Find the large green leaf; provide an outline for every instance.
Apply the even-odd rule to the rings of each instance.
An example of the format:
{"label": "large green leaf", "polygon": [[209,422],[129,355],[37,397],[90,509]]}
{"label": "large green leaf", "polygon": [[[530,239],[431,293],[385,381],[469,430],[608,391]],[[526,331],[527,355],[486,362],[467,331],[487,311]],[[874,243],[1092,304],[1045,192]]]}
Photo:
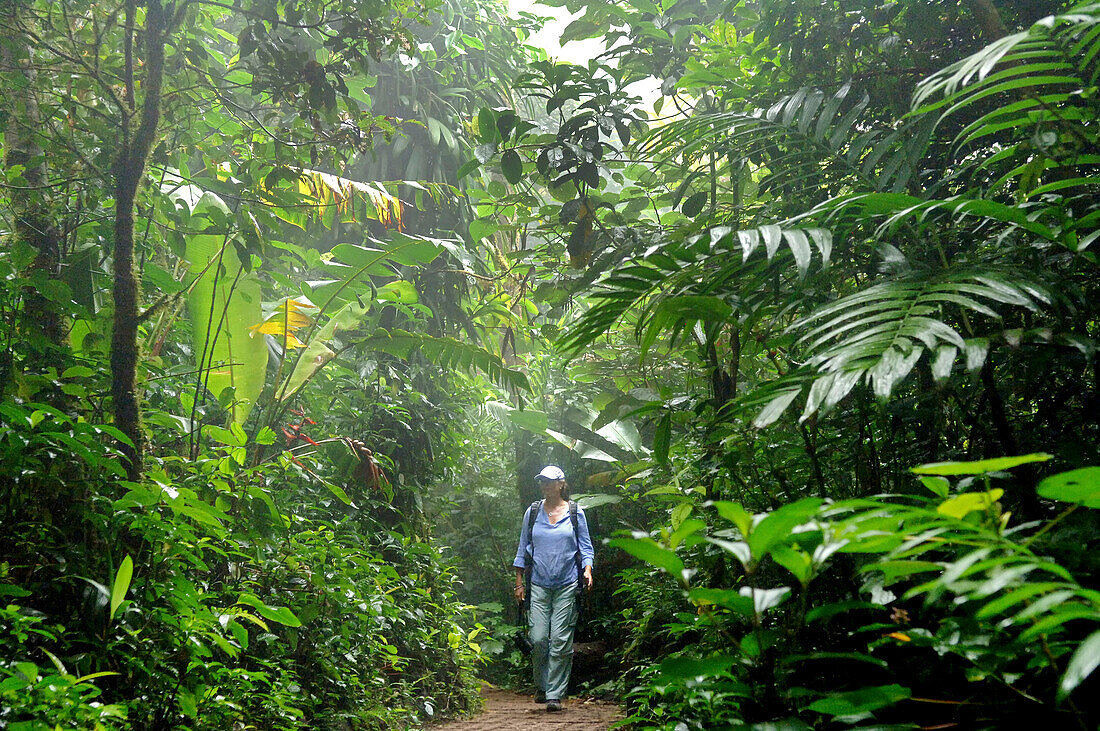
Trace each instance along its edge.
{"label": "large green leaf", "polygon": [[723,539],[711,537],[707,537],[706,541],[735,556],[742,565],[747,569],[755,565],[755,561],[748,543],[744,541],[731,541]]}
{"label": "large green leaf", "polygon": [[226,235],[200,234],[187,237],[186,254],[192,275],[197,277],[188,295],[188,310],[192,328],[194,350],[204,386],[217,397],[228,387],[234,388],[234,399],[230,407],[232,423],[244,423],[263,388],[267,372],[268,348],[263,336],[255,335],[252,328],[263,321],[261,283],[254,272],[245,272],[234,247]]}
{"label": "large green leaf", "polygon": [[108,614],[109,621],[113,621],[115,614],[125,597],[129,589],[133,575],[134,567],[133,560],[129,554],[123,560],[117,572],[111,588],[109,615]]}
{"label": "large green leaf", "polygon": [[652,539],[648,538],[614,538],[609,541],[610,545],[620,549],[668,573],[678,580],[681,580],[684,569],[684,563],[675,552],[661,546]]}
{"label": "large green leaf", "polygon": [[623,419],[612,421],[597,429],[595,433],[621,448],[630,451],[637,455],[643,455],[648,453],[648,449],[643,445],[641,435],[632,421]]}
{"label": "large green leaf", "polygon": [[1054,475],[1041,481],[1038,486],[1038,493],[1043,497],[1050,499],[1079,504],[1091,508],[1100,508],[1100,467],[1087,467]]}
{"label": "large green leaf", "polygon": [[791,591],[789,587],[780,587],[769,589],[750,587],[745,586],[738,589],[741,596],[751,599],[754,611],[758,616],[762,615],[768,610],[777,606],[786,600]]}
{"label": "large green leaf", "polygon": [[701,587],[695,587],[690,590],[688,595],[690,600],[700,606],[717,605],[729,609],[746,618],[753,618],[755,610],[752,598],[742,595],[737,589],[716,589]]}
{"label": "large green leaf", "polygon": [[907,688],[896,684],[892,685],[862,688],[858,690],[842,693],[838,693],[816,701],[808,706],[808,709],[833,716],[849,716],[868,713],[894,704],[911,696],[911,691]]}
{"label": "large green leaf", "polygon": [[606,462],[615,462],[619,461],[615,457],[600,449],[584,441],[566,434],[546,428],[545,433],[553,439],[577,454],[580,458]]}
{"label": "large green leaf", "polygon": [[1025,455],[994,458],[974,461],[934,463],[912,468],[913,474],[921,475],[957,476],[972,475],[977,475],[1006,470],[1025,464],[1048,461],[1052,459],[1052,455],[1044,453],[1037,453]]}
{"label": "large green leaf", "polygon": [[543,412],[530,409],[521,410],[513,409],[508,412],[508,418],[511,422],[528,431],[538,434],[544,434],[548,428],[549,422],[548,416]]}
{"label": "large green leaf", "polygon": [[289,627],[300,627],[302,623],[288,607],[271,606],[266,604],[254,594],[246,592],[240,595],[237,603],[252,607],[263,617],[268,620],[278,622]]}
{"label": "large green leaf", "polygon": [[747,539],[754,558],[758,560],[764,557],[772,547],[790,538],[792,530],[796,527],[805,523],[816,515],[823,502],[820,498],[806,498],[797,502],[783,506],[772,512],[753,527]]}
{"label": "large green leaf", "polygon": [[741,504],[728,501],[714,501],[713,506],[722,517],[736,525],[742,536],[747,537],[751,532],[754,519],[753,514],[749,513]]}
{"label": "large green leaf", "polygon": [[1003,496],[1004,490],[997,488],[985,492],[973,493],[965,493],[946,500],[937,507],[937,511],[942,514],[961,519],[970,513],[976,511],[987,511]]}
{"label": "large green leaf", "polygon": [[587,511],[597,507],[609,504],[616,504],[622,501],[622,497],[618,495],[614,495],[598,493],[590,494],[575,494],[571,497],[578,503],[578,505]]}

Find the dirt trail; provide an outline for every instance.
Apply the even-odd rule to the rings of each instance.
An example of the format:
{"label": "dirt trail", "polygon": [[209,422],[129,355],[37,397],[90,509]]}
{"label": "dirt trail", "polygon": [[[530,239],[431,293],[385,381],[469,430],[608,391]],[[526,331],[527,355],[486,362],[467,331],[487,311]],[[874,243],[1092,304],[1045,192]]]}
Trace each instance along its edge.
{"label": "dirt trail", "polygon": [[433,727],[433,731],[565,731],[607,731],[611,724],[622,717],[617,706],[609,702],[579,698],[569,698],[564,701],[562,712],[548,713],[544,704],[536,704],[530,696],[483,686],[482,693],[485,700],[484,711],[473,718]]}

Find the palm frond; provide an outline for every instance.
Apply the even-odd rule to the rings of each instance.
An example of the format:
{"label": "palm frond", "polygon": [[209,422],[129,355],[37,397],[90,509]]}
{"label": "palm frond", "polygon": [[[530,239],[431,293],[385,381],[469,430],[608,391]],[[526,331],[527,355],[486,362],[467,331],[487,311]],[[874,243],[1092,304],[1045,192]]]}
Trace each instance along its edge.
{"label": "palm frond", "polygon": [[854,181],[863,189],[900,191],[907,188],[926,149],[932,125],[919,117],[901,129],[869,128],[862,115],[870,99],[865,95],[853,101],[851,84],[847,84],[830,97],[820,90],[804,89],[781,99],[767,109],[702,113],[655,129],[643,143],[649,151],[660,151],[660,157],[688,159],[708,151],[737,157],[765,165],[770,172],[760,183],[761,189],[805,181],[828,172],[839,181]]}
{"label": "palm frond", "polygon": [[[1036,87],[1055,85],[1063,82],[1094,84],[1100,72],[1097,62],[1100,48],[1100,3],[1088,3],[1066,13],[1044,17],[1027,30],[1004,37],[934,74],[919,84],[914,93],[913,106],[918,114],[947,107],[947,115],[985,97],[1022,88],[1029,83]],[[944,97],[935,103],[932,99],[939,96]]]}
{"label": "palm frond", "polygon": [[[399,198],[387,189],[387,184],[360,181],[313,169],[288,167],[264,181],[263,187],[278,217],[303,229],[312,215],[327,223],[337,216],[347,216],[353,219],[369,219],[378,221],[388,228],[399,230],[403,229],[403,205]],[[278,186],[284,180],[290,180],[294,188],[288,198],[288,192]]]}
{"label": "palm frond", "polygon": [[823,202],[788,222],[814,221],[846,231],[845,221],[857,221],[869,228],[876,238],[888,239],[896,235],[901,228],[908,227],[919,234],[929,228],[941,226],[947,221],[957,223],[969,219],[968,227],[975,231],[993,224],[1000,232],[1016,229],[1076,251],[1082,249],[1080,241],[1085,240],[1095,231],[1099,216],[1074,217],[1065,215],[1066,209],[1057,201],[1035,206],[1011,205],[997,201],[965,196],[953,196],[942,199],[926,199],[901,193],[860,193],[835,197]]}
{"label": "palm frond", "polygon": [[832,234],[822,228],[784,228],[777,225],[766,225],[750,229],[736,230],[729,226],[717,226],[684,242],[669,242],[656,246],[600,282],[590,297],[593,304],[570,328],[562,344],[567,352],[576,353],[608,332],[631,312],[637,313],[636,334],[644,354],[662,333],[673,332],[673,338],[698,322],[728,322],[736,309],[742,307],[764,289],[762,280],[774,266],[788,266],[792,260],[800,277],[807,275],[816,249],[823,267],[828,265],[832,250]]}
{"label": "palm frond", "polygon": [[930,359],[933,376],[939,381],[949,376],[960,355],[967,369],[973,370],[983,365],[989,346],[989,337],[963,337],[945,318],[950,312],[975,313],[999,321],[998,304],[1033,309],[1047,297],[1036,287],[990,272],[971,272],[942,273],[931,277],[913,277],[877,284],[832,302],[795,323],[790,330],[802,333],[796,343],[806,350],[805,369],[772,385],[767,393],[754,397],[756,402],[767,404],[754,423],[763,427],[777,419],[809,384],[802,420],[835,407],[860,381],[867,383],[879,398],[886,398],[910,373],[924,355]]}
{"label": "palm frond", "polygon": [[953,141],[957,147],[996,143],[1002,147],[978,163],[979,170],[1007,161],[1012,167],[993,189],[1010,180],[1022,181],[1025,189],[1042,185],[1038,179],[1044,172],[1048,182],[1078,177],[1077,186],[1100,184],[1100,178],[1093,174],[1085,176],[1064,172],[1065,168],[1095,166],[1097,106],[1091,92],[1100,77],[1100,3],[1088,3],[1066,13],[1044,17],[1027,30],[1001,39],[924,80],[915,90],[911,116],[929,115],[941,121],[952,115],[978,110],[978,117],[964,126]]}
{"label": "palm frond", "polygon": [[517,391],[531,391],[528,379],[522,371],[509,368],[500,357],[478,346],[447,337],[438,337],[396,329],[391,331],[380,330],[368,338],[356,342],[369,349],[407,359],[414,353],[418,353],[428,361],[441,367],[472,371],[479,371],[500,386]]}

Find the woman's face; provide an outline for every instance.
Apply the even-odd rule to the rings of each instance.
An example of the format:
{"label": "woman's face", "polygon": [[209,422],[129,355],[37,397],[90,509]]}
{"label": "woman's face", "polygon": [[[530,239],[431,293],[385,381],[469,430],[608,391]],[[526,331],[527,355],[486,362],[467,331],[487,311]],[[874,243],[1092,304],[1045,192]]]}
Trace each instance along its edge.
{"label": "woman's face", "polygon": [[565,483],[564,480],[544,480],[539,480],[542,492],[545,498],[549,498],[555,496],[560,496],[561,490]]}

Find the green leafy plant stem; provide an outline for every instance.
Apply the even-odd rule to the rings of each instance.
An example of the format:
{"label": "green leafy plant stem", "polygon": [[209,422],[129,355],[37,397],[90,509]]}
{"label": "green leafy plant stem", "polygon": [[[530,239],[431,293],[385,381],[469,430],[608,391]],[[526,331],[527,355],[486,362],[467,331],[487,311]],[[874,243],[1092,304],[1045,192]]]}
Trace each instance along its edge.
{"label": "green leafy plant stem", "polygon": [[[191,411],[190,420],[194,423],[197,407],[200,402],[203,391],[208,388],[209,379],[214,366],[213,359],[214,345],[217,341],[225,324],[229,309],[228,305],[234,294],[244,270],[242,265],[238,270],[231,284],[214,332],[212,341],[210,336],[212,321],[216,307],[218,290],[217,281],[220,274],[220,262],[219,271],[215,272],[213,287],[211,312],[208,317],[206,342],[200,363],[199,376]],[[192,459],[197,458],[201,445],[201,429],[192,429],[191,433],[192,445]],[[230,350],[230,363],[225,364],[232,367],[232,353]],[[206,358],[209,353],[210,361],[206,363]],[[225,250],[224,245],[218,257]]]}
{"label": "green leafy plant stem", "polygon": [[[211,319],[215,310],[217,285],[221,274],[221,263],[230,235],[228,231],[224,237],[216,259],[217,263],[213,277],[213,291],[211,295],[211,305],[206,326],[206,336],[202,352],[199,356],[194,400],[189,417],[193,425],[204,384],[203,372],[206,367],[206,356],[211,349],[210,344]],[[193,435],[194,429],[190,436],[190,454],[195,455],[198,448],[198,441]],[[203,270],[204,274],[210,263]],[[198,276],[194,281],[198,282]]]}
{"label": "green leafy plant stem", "polygon": [[1063,520],[1076,511],[1081,505],[1074,504],[1064,510],[1047,523],[1024,543],[1024,547],[1030,547],[1032,543],[1055,527]]}

